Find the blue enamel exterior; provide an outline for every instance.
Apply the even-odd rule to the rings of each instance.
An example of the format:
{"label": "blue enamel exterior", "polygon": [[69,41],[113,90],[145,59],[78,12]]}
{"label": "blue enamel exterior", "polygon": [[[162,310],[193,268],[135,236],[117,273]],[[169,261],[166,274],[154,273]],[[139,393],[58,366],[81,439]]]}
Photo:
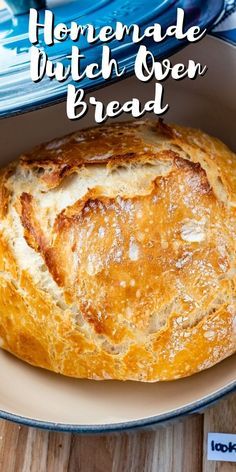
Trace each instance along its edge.
{"label": "blue enamel exterior", "polygon": [[35,9],[45,8],[46,2],[45,4],[45,0],[5,0],[5,2],[14,15],[19,15],[24,14],[28,12],[30,8],[37,8]]}
{"label": "blue enamel exterior", "polygon": [[[158,21],[165,27],[174,22],[176,15],[176,8],[180,7],[185,9],[187,16],[186,28],[195,23],[202,27],[210,28],[217,18],[221,18],[212,34],[224,40],[236,44],[236,30],[234,22],[230,27],[224,25],[229,15],[236,12],[236,1],[228,0],[224,2],[220,0],[203,1],[197,0],[147,0],[144,7],[143,0],[126,1],[114,0],[100,0],[96,2],[89,0],[80,0],[54,9],[58,22],[68,23],[73,20],[80,24],[94,23],[98,28],[105,24],[114,24],[118,19],[126,24],[138,23],[142,28]],[[7,9],[0,12],[0,13],[0,117],[5,117],[55,103],[65,98],[67,83],[59,84],[54,81],[45,80],[39,84],[33,84],[29,77],[29,42],[27,37],[28,23],[28,14],[12,19]],[[0,418],[26,425],[50,430],[79,433],[103,433],[153,427],[159,424],[168,422],[188,414],[197,412],[216,402],[220,398],[236,390],[236,381],[216,393],[194,403],[169,413],[139,420],[112,424],[94,425],[78,425],[47,422],[15,415],[8,412],[0,411]],[[112,49],[113,57],[119,58],[119,63],[126,66],[127,76],[133,73],[134,58],[136,51],[135,46],[126,41],[123,47],[117,42],[109,43]],[[147,44],[154,55],[161,59],[172,54],[185,45],[172,38],[160,44]],[[72,43],[66,42],[53,47],[55,59],[65,60]],[[87,63],[94,61],[99,55],[100,45],[86,47],[86,57]],[[88,92],[105,84],[100,80],[92,83],[86,80],[79,84]],[[83,48],[84,44],[80,42],[79,46]]]}
{"label": "blue enamel exterior", "polygon": [[217,23],[214,27],[211,34],[224,41],[236,46],[236,0],[226,0],[225,3],[224,9]]}
{"label": "blue enamel exterior", "polygon": [[[97,0],[81,0],[56,6],[51,10],[55,12],[56,23],[62,22],[69,25],[71,21],[75,21],[79,24],[84,25],[89,23],[99,28],[105,25],[114,25],[118,20],[128,25],[136,22],[142,30],[155,22],[162,24],[164,29],[168,26],[174,24],[176,19],[176,11],[179,6],[185,10],[186,18],[185,29],[197,24],[202,28],[210,28],[219,16],[224,4],[224,0],[211,0],[207,2],[203,0],[147,0],[144,4],[143,0]],[[29,54],[30,43],[28,37],[28,14],[12,18],[8,10],[1,10],[0,15],[0,118],[23,112],[55,103],[66,97],[67,86],[71,79],[63,83],[45,78],[40,82],[36,84],[32,82],[30,77]],[[121,67],[126,66],[126,74],[123,78],[133,73],[134,59],[140,44],[133,44],[127,36],[123,42],[113,41],[109,43],[113,57],[117,59]],[[179,41],[171,37],[160,43],[155,43],[149,39],[145,43],[153,54],[160,59],[171,55],[186,45],[185,41]],[[70,39],[50,47],[43,47],[49,58],[68,64],[66,56],[70,53],[72,44]],[[78,45],[85,55],[84,66],[92,62],[97,62],[101,56],[102,45],[98,43],[88,45],[82,37]],[[85,78],[76,85],[88,92],[108,84],[102,77],[95,80]],[[44,17],[44,10],[40,10],[40,22]],[[41,30],[41,44],[43,44],[43,34]],[[109,83],[118,79],[114,76]]]}

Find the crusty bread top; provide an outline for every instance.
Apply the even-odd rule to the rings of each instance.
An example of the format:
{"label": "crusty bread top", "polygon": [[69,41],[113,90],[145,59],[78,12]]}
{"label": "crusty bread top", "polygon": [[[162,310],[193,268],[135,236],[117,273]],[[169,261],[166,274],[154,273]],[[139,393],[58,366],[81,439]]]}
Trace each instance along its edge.
{"label": "crusty bread top", "polygon": [[108,172],[122,166],[126,169],[135,164],[134,171],[138,164],[153,164],[155,160],[164,165],[172,161],[174,157],[180,157],[194,163],[198,163],[206,173],[209,182],[217,196],[221,199],[229,198],[236,206],[236,168],[235,155],[220,141],[198,130],[176,126],[168,126],[160,120],[158,122],[140,121],[122,123],[86,129],[36,147],[28,154],[21,156],[19,163],[37,177],[37,181],[45,183],[48,189],[57,187],[64,178],[78,171],[81,173],[82,167],[93,165],[103,165],[107,168]]}
{"label": "crusty bread top", "polygon": [[[79,377],[148,380],[170,379],[188,375],[214,364],[236,350],[235,324],[236,266],[236,156],[219,141],[199,131],[175,126],[168,126],[161,122],[138,121],[130,123],[114,124],[81,131],[38,147],[4,169],[1,174],[0,202],[1,222],[1,254],[3,258],[0,279],[0,335],[3,347],[30,362],[65,374]],[[48,305],[41,310],[42,303]]]}

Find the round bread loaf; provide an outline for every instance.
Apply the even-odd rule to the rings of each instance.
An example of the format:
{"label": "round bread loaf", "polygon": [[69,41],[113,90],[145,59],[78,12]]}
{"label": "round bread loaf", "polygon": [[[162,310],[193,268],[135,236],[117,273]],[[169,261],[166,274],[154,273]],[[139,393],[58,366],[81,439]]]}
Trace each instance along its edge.
{"label": "round bread loaf", "polygon": [[221,142],[199,131],[175,126],[167,126],[161,121],[138,121],[129,123],[121,123],[80,131],[36,148],[2,170],[0,181],[0,346],[33,365],[74,377],[96,379],[128,379],[146,381],[169,380],[187,376],[212,366],[236,351],[236,156]]}

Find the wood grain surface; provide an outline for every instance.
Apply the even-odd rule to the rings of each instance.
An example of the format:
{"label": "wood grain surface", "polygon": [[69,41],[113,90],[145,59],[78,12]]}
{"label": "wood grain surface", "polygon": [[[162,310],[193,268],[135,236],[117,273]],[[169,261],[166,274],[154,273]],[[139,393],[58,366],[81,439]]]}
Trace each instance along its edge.
{"label": "wood grain surface", "polygon": [[43,431],[18,425],[4,421],[0,421],[0,472],[118,472],[236,472],[236,463],[217,462],[207,461],[206,452],[207,432],[223,432],[236,433],[236,393],[202,413],[156,429],[151,431],[141,431],[128,433],[90,436],[58,433]]}

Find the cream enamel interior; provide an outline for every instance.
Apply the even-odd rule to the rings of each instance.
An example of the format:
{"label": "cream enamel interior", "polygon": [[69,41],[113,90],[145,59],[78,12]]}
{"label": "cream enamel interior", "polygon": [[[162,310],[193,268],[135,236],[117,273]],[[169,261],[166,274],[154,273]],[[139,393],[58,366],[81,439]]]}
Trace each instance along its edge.
{"label": "cream enamel interior", "polygon": [[[130,382],[123,383],[114,381],[102,382],[74,380],[57,375],[29,366],[0,350],[0,410],[19,416],[43,421],[68,425],[78,425],[99,426],[169,415],[195,403],[219,394],[227,387],[236,385],[236,369],[235,356],[227,359],[214,367],[192,377],[172,382],[161,382],[154,384],[145,384]],[[236,50],[212,38],[207,39],[180,53],[181,59],[195,58],[208,65],[208,74],[203,78],[187,82],[183,81],[167,85],[166,96],[171,106],[167,121],[173,121],[192,126],[199,127],[223,140],[231,147],[235,149],[235,120],[236,100],[233,87],[236,79],[236,71],[232,68],[232,74],[224,74],[229,60],[235,61]],[[82,122],[70,123],[65,116],[65,104],[55,106],[26,115],[5,120],[0,123],[0,135],[3,152],[1,157],[2,163],[8,161],[37,143],[89,125],[93,123],[89,114]],[[145,100],[153,96],[153,83],[140,86],[132,79],[128,79],[125,88],[122,82],[105,90],[98,91],[97,96],[111,99],[114,95],[123,100],[133,95],[134,89],[136,96],[140,95]],[[48,209],[52,204],[62,206],[77,197],[76,189],[78,176],[72,176],[75,181],[75,192],[69,194],[64,186],[63,199],[55,201],[51,197],[42,201],[41,206]],[[203,237],[203,229],[186,227],[183,233],[184,238]],[[34,265],[43,261],[30,259],[32,255],[27,253],[25,264]],[[26,250],[19,244],[17,257],[23,258]],[[131,248],[131,256],[135,257],[135,248]],[[10,139],[14,129],[14,140]],[[52,284],[51,291],[56,288]]]}
{"label": "cream enamel interior", "polygon": [[229,358],[211,369],[182,380],[167,382],[160,382],[152,384],[145,384],[134,382],[103,381],[103,382],[69,379],[30,366],[1,351],[0,357],[1,363],[1,397],[0,409],[21,416],[42,421],[72,425],[111,425],[116,423],[134,421],[173,413],[202,399],[212,395],[235,382],[236,373],[235,364],[235,357]]}

